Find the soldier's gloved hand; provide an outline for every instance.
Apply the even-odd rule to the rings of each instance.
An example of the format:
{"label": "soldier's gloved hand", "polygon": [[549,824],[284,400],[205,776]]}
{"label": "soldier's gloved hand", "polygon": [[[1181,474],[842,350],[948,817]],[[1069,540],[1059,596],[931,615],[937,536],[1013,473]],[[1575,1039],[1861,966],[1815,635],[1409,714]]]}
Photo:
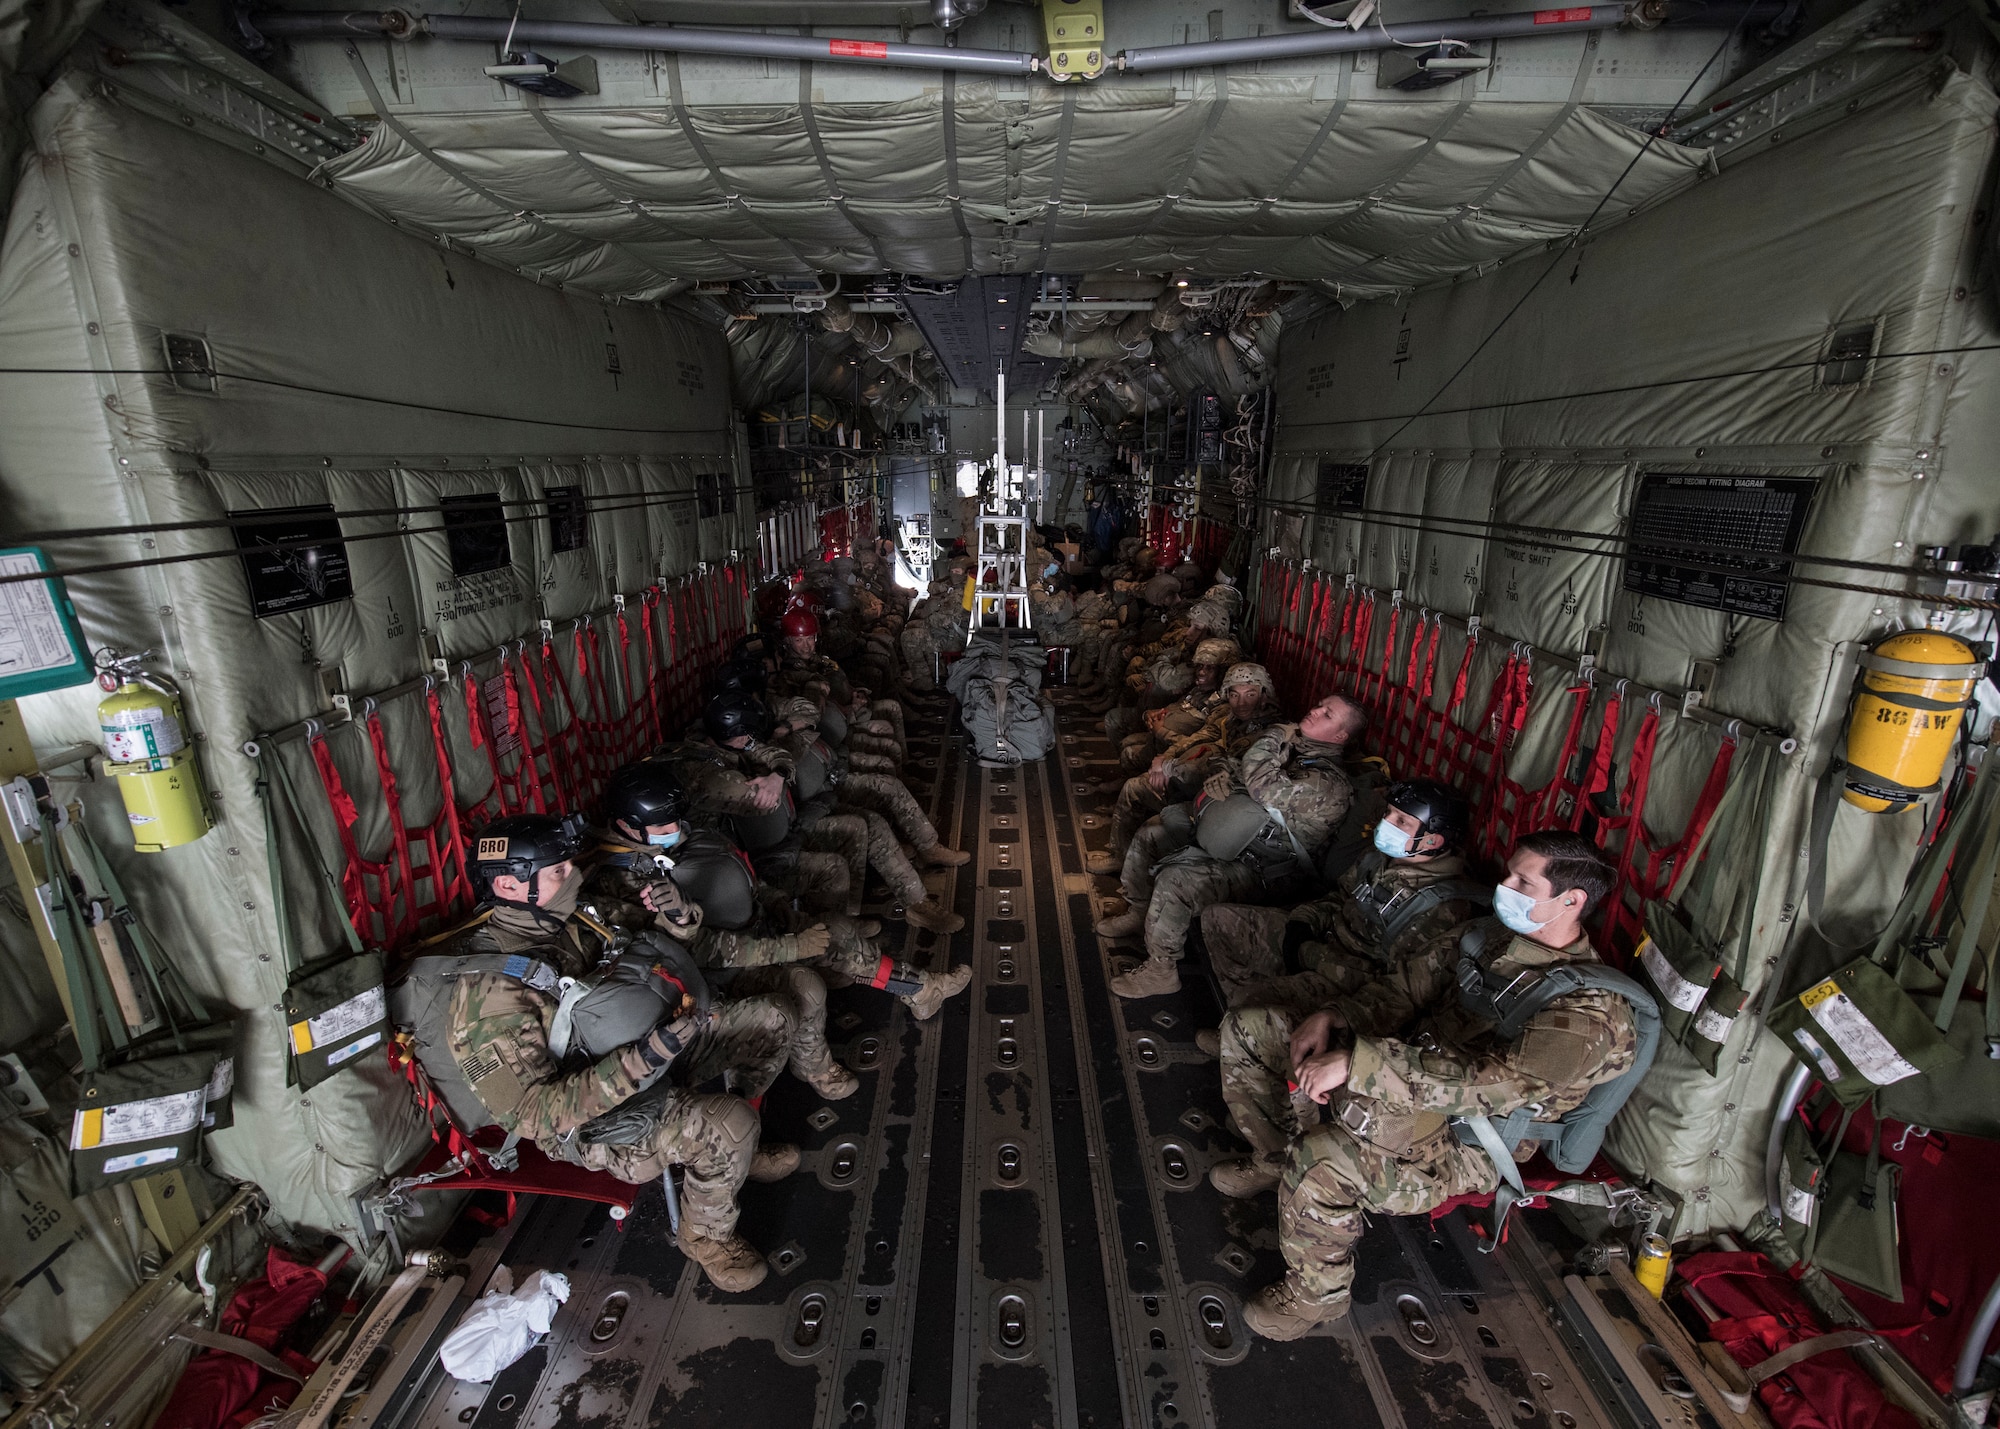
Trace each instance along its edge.
{"label": "soldier's gloved hand", "polygon": [[671,1062],[708,1026],[713,1016],[712,1011],[688,1010],[657,1026],[639,1045],[649,1064],[657,1068]]}
{"label": "soldier's gloved hand", "polygon": [[825,955],[831,945],[833,933],[823,924],[815,924],[804,929],[795,935],[800,958],[805,961]]}

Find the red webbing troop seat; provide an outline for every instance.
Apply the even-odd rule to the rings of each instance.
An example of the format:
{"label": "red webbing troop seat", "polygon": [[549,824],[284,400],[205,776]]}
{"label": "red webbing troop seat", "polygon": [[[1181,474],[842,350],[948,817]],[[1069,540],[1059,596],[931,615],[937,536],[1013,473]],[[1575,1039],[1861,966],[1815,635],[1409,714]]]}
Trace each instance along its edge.
{"label": "red webbing troop seat", "polygon": [[[1626,951],[1637,941],[1644,902],[1664,896],[1681,861],[1699,840],[1726,790],[1738,743],[1734,730],[1725,730],[1682,832],[1670,841],[1649,831],[1644,818],[1662,723],[1657,695],[1634,710],[1627,682],[1572,679],[1536,702],[1533,649],[1516,641],[1501,656],[1477,719],[1467,715],[1483,635],[1477,621],[1469,621],[1448,690],[1437,679],[1447,649],[1442,613],[1406,608],[1398,593],[1386,594],[1303,563],[1267,555],[1258,574],[1256,646],[1287,708],[1298,712],[1336,689],[1363,707],[1371,721],[1370,741],[1398,778],[1433,777],[1459,788],[1473,802],[1476,856],[1497,864],[1524,832],[1552,826],[1588,832],[1606,852],[1617,875],[1616,896],[1608,900],[1599,942]],[[1510,775],[1512,752],[1532,713],[1560,720],[1563,731],[1549,782],[1531,789]],[[1623,786],[1614,776],[1619,750],[1625,750]]]}
{"label": "red webbing troop seat", "polygon": [[[364,940],[391,953],[462,915],[473,902],[466,860],[467,838],[488,820],[508,813],[588,810],[614,770],[662,742],[694,716],[705,681],[748,627],[749,574],[734,562],[641,594],[636,634],[623,599],[607,616],[576,619],[564,641],[546,621],[537,636],[512,641],[498,649],[492,672],[482,677],[468,661],[458,667],[463,699],[447,700],[435,678],[415,685],[430,732],[426,778],[446,792],[429,823],[412,824],[401,785],[416,771],[397,771],[384,726],[384,708],[371,698],[360,701],[354,724],[364,730],[389,836],[380,857],[364,856],[354,832],[360,813],[329,741],[339,733],[314,720],[307,725],[307,745],[331,814],[342,855],[339,879],[349,915]],[[482,754],[486,778],[478,781],[454,762],[454,746]]]}
{"label": "red webbing troop seat", "polygon": [[[614,770],[664,741],[695,715],[707,678],[749,627],[751,575],[732,562],[642,592],[636,634],[622,597],[607,616],[577,619],[564,641],[546,621],[537,635],[503,644],[492,672],[482,678],[468,661],[458,667],[463,699],[446,699],[439,679],[425,678],[402,692],[418,696],[429,736],[422,766],[398,770],[385,726],[385,706],[370,698],[359,701],[353,724],[363,732],[389,837],[379,857],[364,855],[355,830],[362,814],[330,742],[341,733],[316,720],[305,725],[307,749],[326,799],[340,849],[339,885],[349,918],[366,943],[391,954],[463,917],[475,900],[468,865],[468,840],[485,822],[507,813],[588,809]],[[516,1169],[498,1170],[481,1146],[454,1126],[413,1057],[392,1040],[389,1059],[408,1081],[432,1129],[435,1145],[418,1166],[390,1186],[391,1194],[429,1186],[491,1186],[513,1195],[538,1192],[599,1201],[622,1217],[639,1189],[610,1176],[546,1159],[524,1142]],[[426,791],[434,779],[438,811],[427,823],[412,823],[404,789],[413,778]],[[454,761],[454,747],[483,755],[483,780]],[[403,718],[400,696],[386,702]]]}

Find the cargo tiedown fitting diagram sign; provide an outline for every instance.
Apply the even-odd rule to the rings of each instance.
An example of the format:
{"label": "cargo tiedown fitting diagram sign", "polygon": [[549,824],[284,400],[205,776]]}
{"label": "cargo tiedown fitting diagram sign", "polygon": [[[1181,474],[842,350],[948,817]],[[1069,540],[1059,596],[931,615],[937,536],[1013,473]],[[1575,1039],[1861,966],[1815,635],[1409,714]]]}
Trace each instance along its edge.
{"label": "cargo tiedown fitting diagram sign", "polygon": [[1774,621],[1784,619],[1788,594],[1789,556],[1796,554],[1817,482],[1810,478],[1664,473],[1643,474],[1633,508],[1623,584],[1626,591],[1709,609]]}

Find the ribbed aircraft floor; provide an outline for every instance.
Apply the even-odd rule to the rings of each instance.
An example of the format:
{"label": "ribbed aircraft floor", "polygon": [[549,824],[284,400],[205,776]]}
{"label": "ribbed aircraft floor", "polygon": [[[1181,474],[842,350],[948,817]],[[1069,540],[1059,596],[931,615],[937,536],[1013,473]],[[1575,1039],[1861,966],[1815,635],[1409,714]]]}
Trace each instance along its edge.
{"label": "ribbed aircraft floor", "polygon": [[[564,1270],[574,1291],[547,1340],[485,1387],[455,1383],[436,1371],[401,1422],[430,1429],[693,1429],[697,1426],[1145,1426],[1250,1429],[1335,1423],[1354,1429],[1611,1429],[1547,1312],[1553,1263],[1525,1225],[1498,1256],[1480,1255],[1466,1222],[1377,1218],[1363,1244],[1352,1318],[1287,1346],[1259,1340],[1241,1326],[1241,1299],[1280,1273],[1274,1197],[1229,1201],[1206,1183],[1209,1165],[1242,1149],[1226,1123],[1215,1066],[1192,1041],[1218,1014],[1198,979],[1176,996],[1121,1003],[1106,986],[1114,969],[1095,939],[1085,853],[1107,837],[1116,752],[1073,694],[1057,691],[1065,727],[1058,755],[1015,771],[980,767],[955,724],[936,717],[912,724],[909,780],[974,860],[934,884],[967,920],[949,955],[977,969],[973,985],[927,1025],[867,988],[834,993],[828,1032],[862,1088],[845,1102],[824,1104],[793,1078],[782,1079],[765,1105],[766,1136],[799,1143],[805,1163],[786,1183],[744,1188],[742,1230],[768,1253],[773,1273],[750,1295],[719,1296],[674,1248],[657,1188],[619,1229],[599,1207],[543,1199],[471,1248],[468,1286],[478,1289],[493,1264]],[[912,957],[936,962],[947,950],[930,933],[910,932]]]}

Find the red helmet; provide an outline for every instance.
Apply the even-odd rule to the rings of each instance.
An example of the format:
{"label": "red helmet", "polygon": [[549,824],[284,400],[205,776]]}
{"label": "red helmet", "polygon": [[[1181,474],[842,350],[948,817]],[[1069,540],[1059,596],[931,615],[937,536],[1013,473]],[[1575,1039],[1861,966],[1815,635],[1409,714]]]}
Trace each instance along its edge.
{"label": "red helmet", "polygon": [[785,614],[780,625],[784,638],[805,638],[816,639],[820,632],[819,622],[811,610],[806,608],[794,608]]}

